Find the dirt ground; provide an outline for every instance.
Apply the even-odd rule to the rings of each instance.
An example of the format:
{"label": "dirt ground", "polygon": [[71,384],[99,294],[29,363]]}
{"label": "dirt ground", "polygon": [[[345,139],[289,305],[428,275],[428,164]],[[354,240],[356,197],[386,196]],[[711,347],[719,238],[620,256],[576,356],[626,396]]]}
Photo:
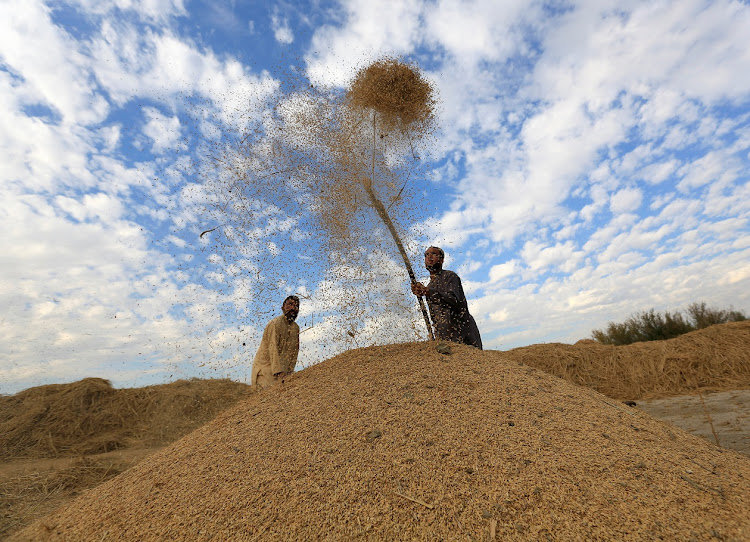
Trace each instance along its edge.
{"label": "dirt ground", "polygon": [[750,456],[750,389],[719,392],[711,392],[658,399],[642,400],[637,401],[637,407],[655,418],[675,425],[693,434],[709,441],[722,447]]}

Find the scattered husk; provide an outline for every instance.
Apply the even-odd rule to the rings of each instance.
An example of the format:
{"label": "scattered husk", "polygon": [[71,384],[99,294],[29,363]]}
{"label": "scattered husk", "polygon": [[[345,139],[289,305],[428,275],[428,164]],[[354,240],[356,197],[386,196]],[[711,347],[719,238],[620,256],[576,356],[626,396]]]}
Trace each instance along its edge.
{"label": "scattered husk", "polygon": [[114,389],[109,381],[99,378],[87,378],[77,382],[34,387],[12,396],[0,397],[0,460],[19,458],[48,458],[102,453],[130,446],[135,442],[148,446],[154,446],[171,442],[208,421],[219,412],[250,393],[250,386],[226,380],[182,380],[168,384],[132,389]]}
{"label": "scattered husk", "polygon": [[537,368],[571,382],[592,388],[613,398],[628,399],[663,397],[692,393],[702,389],[721,390],[750,388],[750,320],[716,325],[668,340],[635,343],[630,345],[616,346],[580,341],[575,345],[561,344],[538,344],[506,351],[508,358]]}
{"label": "scattered husk", "polygon": [[9,540],[351,540],[487,540],[491,533],[499,540],[669,540],[750,540],[750,461],[587,388],[581,387],[517,362],[503,352],[478,350],[451,342],[451,356],[437,353],[434,343],[411,343],[353,350],[302,371],[283,384],[253,395],[211,422],[17,534]]}
{"label": "scattered husk", "polygon": [[[325,339],[323,359],[355,346],[426,339],[429,327],[420,324],[408,267],[397,269],[399,256],[406,261],[424,250],[414,241],[423,235],[424,220],[436,202],[424,198],[423,180],[429,173],[428,151],[434,127],[434,90],[414,65],[386,58],[362,70],[347,91],[307,85],[284,86],[265,103],[247,102],[258,110],[247,113],[259,122],[207,138],[201,154],[206,156],[189,175],[202,180],[201,193],[209,195],[200,234],[211,254],[209,267],[217,282],[211,286],[222,293],[227,303],[217,302],[206,310],[229,310],[231,320],[242,324],[226,330],[222,344],[212,344],[210,364],[223,367],[244,363],[248,353],[240,345],[256,343],[269,318],[268,310],[293,292],[303,298],[298,322],[303,329],[317,324]],[[309,274],[312,259],[318,272]],[[305,306],[314,306],[317,314],[310,314]],[[367,299],[367,303],[352,303],[352,299]]]}

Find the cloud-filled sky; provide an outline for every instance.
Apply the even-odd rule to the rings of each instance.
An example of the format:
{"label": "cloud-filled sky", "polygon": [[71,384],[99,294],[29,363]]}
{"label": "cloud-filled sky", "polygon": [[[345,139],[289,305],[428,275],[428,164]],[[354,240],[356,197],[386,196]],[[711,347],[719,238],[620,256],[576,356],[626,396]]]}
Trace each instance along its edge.
{"label": "cloud-filled sky", "polygon": [[[208,227],[201,219],[201,205],[208,196],[199,177],[184,174],[201,136],[238,129],[283,86],[280,74],[293,72],[311,84],[343,89],[362,65],[386,55],[415,61],[439,93],[438,124],[428,172],[418,186],[431,211],[418,224],[426,233],[411,250],[414,266],[421,269],[421,242],[438,244],[447,251],[446,267],[459,273],[486,348],[503,350],[540,342],[573,342],[643,309],[681,310],[694,301],[750,312],[750,69],[750,4],[744,1],[649,1],[583,0],[557,3],[483,0],[368,0],[297,2],[111,0],[55,2],[5,0],[0,5],[0,257],[0,393],[14,393],[26,387],[99,375],[124,388],[195,376],[247,379],[259,332],[242,319],[247,312],[278,314],[278,307],[254,307],[253,265],[236,267],[198,235]],[[310,307],[337,288],[308,265],[303,276],[280,289],[303,293],[301,365],[322,361],[329,322],[315,320]],[[370,262],[408,295],[408,282],[394,257]],[[268,236],[309,234],[295,216],[275,219]],[[272,240],[263,248],[281,263],[297,258]],[[415,316],[389,315],[387,326],[403,326]],[[231,342],[236,351],[229,358],[221,352]]]}

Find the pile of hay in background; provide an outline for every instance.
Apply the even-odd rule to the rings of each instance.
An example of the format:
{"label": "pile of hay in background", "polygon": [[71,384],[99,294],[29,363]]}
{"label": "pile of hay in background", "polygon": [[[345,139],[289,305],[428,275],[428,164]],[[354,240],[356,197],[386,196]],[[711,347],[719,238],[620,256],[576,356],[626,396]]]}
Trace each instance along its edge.
{"label": "pile of hay in background", "polygon": [[[0,462],[18,458],[44,458],[100,453],[135,445],[156,446],[171,442],[206,422],[220,412],[251,393],[250,386],[226,380],[181,380],[168,384],[131,389],[114,389],[108,381],[98,378],[88,378],[78,382],[34,387],[12,396],[0,397]],[[705,390],[750,389],[750,321],[711,326],[673,339],[620,346],[605,346],[588,340],[574,344],[538,344],[502,352],[503,356],[577,384],[592,388],[616,400],[665,397]]]}
{"label": "pile of hay in background", "polygon": [[250,394],[250,386],[226,380],[182,380],[168,384],[130,389],[114,389],[109,381],[99,378],[87,378],[70,384],[46,385],[28,389],[12,396],[0,397],[0,460],[5,461],[18,458],[50,458],[77,455],[102,453],[135,445],[158,446],[171,442],[208,421],[222,410]]}
{"label": "pile of hay in background", "polygon": [[590,341],[580,341],[576,345],[560,344],[540,344],[517,348],[504,353],[507,357],[577,384],[592,388],[612,398],[623,399],[655,398],[687,394],[702,390],[750,389],[750,320],[710,326],[669,340],[643,342],[620,346],[603,345]]}

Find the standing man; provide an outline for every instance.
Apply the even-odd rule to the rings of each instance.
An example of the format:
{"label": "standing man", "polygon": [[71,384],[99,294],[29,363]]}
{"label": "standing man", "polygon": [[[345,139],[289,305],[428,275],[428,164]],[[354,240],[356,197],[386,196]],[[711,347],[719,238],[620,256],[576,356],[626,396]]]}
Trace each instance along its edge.
{"label": "standing man", "polygon": [[286,298],[282,305],[282,315],[273,319],[267,324],[262,337],[261,343],[255,356],[252,368],[252,384],[256,384],[259,389],[269,387],[283,380],[283,378],[293,373],[297,360],[299,349],[299,326],[295,322],[299,309],[299,300],[297,296],[291,295]]}
{"label": "standing man", "polygon": [[430,281],[427,287],[417,282],[412,283],[411,288],[414,295],[426,297],[438,339],[467,344],[482,349],[481,337],[475,321],[469,312],[461,281],[457,274],[449,270],[442,269],[444,258],[444,251],[437,247],[429,247],[425,253],[425,267],[430,273]]}

